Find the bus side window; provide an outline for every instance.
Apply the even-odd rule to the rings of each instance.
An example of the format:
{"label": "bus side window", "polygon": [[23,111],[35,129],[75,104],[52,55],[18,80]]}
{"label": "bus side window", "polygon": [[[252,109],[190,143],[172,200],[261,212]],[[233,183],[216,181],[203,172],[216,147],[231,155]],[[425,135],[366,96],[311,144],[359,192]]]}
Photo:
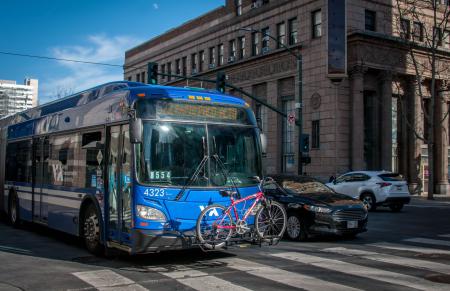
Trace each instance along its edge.
{"label": "bus side window", "polygon": [[96,188],[103,189],[103,178],[102,173],[104,157],[104,144],[101,131],[96,131],[82,134],[82,152],[81,157],[85,162],[85,179],[83,187],[90,188]]}
{"label": "bus side window", "polygon": [[5,168],[6,170],[6,180],[10,181],[31,183],[31,141],[21,141],[17,142],[8,144],[7,148]]}

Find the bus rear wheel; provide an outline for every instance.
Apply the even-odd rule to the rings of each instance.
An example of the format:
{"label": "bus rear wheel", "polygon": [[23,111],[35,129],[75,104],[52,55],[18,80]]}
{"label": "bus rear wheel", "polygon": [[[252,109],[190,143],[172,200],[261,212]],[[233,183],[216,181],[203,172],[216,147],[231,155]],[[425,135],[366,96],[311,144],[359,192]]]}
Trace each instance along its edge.
{"label": "bus rear wheel", "polygon": [[101,244],[100,231],[100,223],[99,216],[95,207],[90,203],[84,211],[82,228],[83,230],[83,237],[85,245],[88,251],[96,255],[101,255],[103,252],[103,245]]}

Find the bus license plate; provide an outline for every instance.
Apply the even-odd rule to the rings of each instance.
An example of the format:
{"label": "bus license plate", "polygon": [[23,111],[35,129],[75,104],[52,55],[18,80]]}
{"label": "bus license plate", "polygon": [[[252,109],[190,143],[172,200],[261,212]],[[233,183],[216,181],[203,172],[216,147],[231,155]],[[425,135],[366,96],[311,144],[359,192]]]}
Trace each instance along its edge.
{"label": "bus license plate", "polygon": [[358,221],[347,221],[347,228],[350,229],[357,228],[358,226]]}

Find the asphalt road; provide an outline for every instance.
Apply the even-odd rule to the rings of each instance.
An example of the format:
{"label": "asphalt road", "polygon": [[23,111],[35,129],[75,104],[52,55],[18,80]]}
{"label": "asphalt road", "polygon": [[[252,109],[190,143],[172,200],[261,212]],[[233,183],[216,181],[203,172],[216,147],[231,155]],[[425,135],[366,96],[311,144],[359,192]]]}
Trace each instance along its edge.
{"label": "asphalt road", "polygon": [[[314,238],[307,242],[297,242],[283,241],[276,246],[259,247],[255,246],[235,248],[224,251],[205,253],[199,250],[182,251],[136,256],[121,256],[110,259],[94,257],[84,250],[76,238],[35,226],[27,225],[18,231],[0,221],[0,290],[201,290],[285,290],[289,289],[322,290],[450,290],[450,203],[414,199],[411,205],[405,207],[401,213],[394,213],[382,208],[369,215],[369,231],[350,241],[334,237]],[[449,284],[435,282],[446,280]]]}

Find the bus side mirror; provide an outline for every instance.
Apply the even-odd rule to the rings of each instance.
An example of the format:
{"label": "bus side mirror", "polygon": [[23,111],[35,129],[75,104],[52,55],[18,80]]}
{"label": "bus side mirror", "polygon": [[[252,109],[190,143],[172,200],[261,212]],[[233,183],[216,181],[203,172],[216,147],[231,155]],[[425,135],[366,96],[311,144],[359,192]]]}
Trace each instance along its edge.
{"label": "bus side mirror", "polygon": [[266,154],[267,152],[267,138],[265,134],[263,133],[260,134],[261,144],[262,150],[262,154]]}
{"label": "bus side mirror", "polygon": [[133,145],[134,144],[142,143],[142,138],[143,126],[142,119],[138,118],[131,118],[130,121],[130,141]]}

